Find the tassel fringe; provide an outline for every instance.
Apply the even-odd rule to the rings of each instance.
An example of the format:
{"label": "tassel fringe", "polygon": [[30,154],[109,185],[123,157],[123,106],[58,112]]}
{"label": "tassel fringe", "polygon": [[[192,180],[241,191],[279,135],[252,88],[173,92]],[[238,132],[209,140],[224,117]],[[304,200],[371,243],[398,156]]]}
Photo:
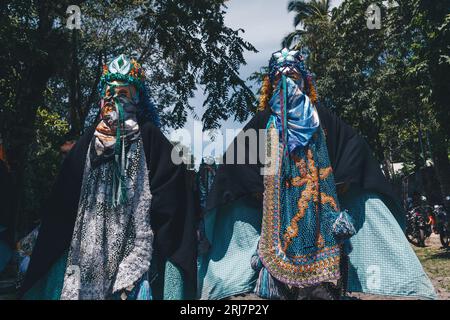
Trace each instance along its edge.
{"label": "tassel fringe", "polygon": [[115,158],[113,177],[113,189],[112,202],[114,206],[122,205],[126,204],[127,200],[127,193],[125,177],[126,160],[125,145],[125,135],[122,135],[121,128],[125,127],[124,126],[124,115],[123,108],[121,104],[116,98],[115,103],[119,116],[119,120],[117,125],[116,134],[115,155],[114,160]]}
{"label": "tassel fringe", "polygon": [[152,295],[150,286],[148,281],[146,279],[141,285],[139,289],[139,291],[136,300],[152,300]]}

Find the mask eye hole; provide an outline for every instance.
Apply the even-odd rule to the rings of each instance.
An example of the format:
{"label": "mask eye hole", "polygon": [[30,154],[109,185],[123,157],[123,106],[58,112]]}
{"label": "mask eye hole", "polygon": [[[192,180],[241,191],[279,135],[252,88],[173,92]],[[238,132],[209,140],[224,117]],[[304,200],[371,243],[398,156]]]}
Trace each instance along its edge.
{"label": "mask eye hole", "polygon": [[[299,73],[294,71],[294,72],[285,75],[289,78],[296,82],[299,87],[303,90],[303,83],[302,79],[303,79]],[[282,72],[278,72],[275,76],[272,87],[273,87],[274,90],[278,85],[278,84],[281,79]]]}
{"label": "mask eye hole", "polygon": [[118,91],[117,89],[116,95],[119,97],[123,97],[130,98],[130,94],[129,90],[123,89],[119,89]]}
{"label": "mask eye hole", "polygon": [[288,76],[291,78],[295,81],[297,81],[301,79],[300,75],[297,73],[293,73]]}

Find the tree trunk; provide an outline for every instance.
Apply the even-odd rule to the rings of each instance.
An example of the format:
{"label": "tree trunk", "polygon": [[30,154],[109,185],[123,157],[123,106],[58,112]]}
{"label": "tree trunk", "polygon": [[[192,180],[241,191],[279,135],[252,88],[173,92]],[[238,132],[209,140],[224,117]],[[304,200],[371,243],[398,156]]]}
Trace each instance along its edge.
{"label": "tree trunk", "polygon": [[20,89],[17,93],[16,102],[17,117],[15,118],[16,123],[12,124],[10,132],[8,132],[8,139],[9,145],[8,152],[10,160],[11,172],[13,176],[14,186],[13,186],[16,197],[16,231],[20,234],[25,231],[27,223],[27,219],[24,215],[23,207],[24,201],[25,170],[29,147],[33,142],[35,138],[35,121],[38,108],[44,104],[44,95],[47,83],[53,73],[53,66],[51,53],[47,46],[53,22],[49,13],[49,8],[50,2],[42,1],[37,4],[39,19],[37,33],[36,47],[31,50],[28,64],[26,65],[21,78]]}
{"label": "tree trunk", "polygon": [[96,76],[94,81],[91,87],[90,92],[83,110],[83,120],[82,118],[83,124],[90,110],[94,105],[95,97],[97,96],[98,84],[99,84],[102,73],[102,68],[104,53],[100,52],[97,57],[97,63]]}
{"label": "tree trunk", "polygon": [[21,95],[18,99],[17,109],[19,115],[16,122],[9,133],[9,148],[8,152],[10,161],[11,170],[14,178],[17,203],[16,207],[17,229],[19,232],[23,232],[27,221],[23,214],[23,209],[25,173],[26,164],[28,153],[28,149],[35,139],[35,122],[38,107],[43,105],[46,85],[50,77],[50,66],[45,62],[40,62],[30,68],[29,75],[22,84],[22,88]]}
{"label": "tree trunk", "polygon": [[80,70],[78,58],[78,30],[74,29],[72,32],[72,38],[71,67],[69,77],[69,93],[70,121],[71,129],[69,135],[72,137],[78,137],[83,127],[83,121],[84,117],[82,108],[81,103],[81,91],[80,74]]}
{"label": "tree trunk", "polygon": [[444,197],[450,194],[450,162],[448,156],[448,143],[444,133],[440,132],[434,136],[433,152],[434,164],[436,176],[439,182],[440,186],[441,196]]}

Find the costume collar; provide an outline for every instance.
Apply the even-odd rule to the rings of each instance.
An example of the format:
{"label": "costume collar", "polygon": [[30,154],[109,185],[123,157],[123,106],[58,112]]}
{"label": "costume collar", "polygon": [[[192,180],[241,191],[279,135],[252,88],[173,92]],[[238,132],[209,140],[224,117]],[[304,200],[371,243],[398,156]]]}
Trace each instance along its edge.
{"label": "costume collar", "polygon": [[279,82],[275,91],[269,103],[271,107],[272,112],[276,117],[277,127],[284,142],[287,146],[290,153],[296,148],[301,146],[303,147],[307,145],[316,131],[320,123],[317,111],[307,95],[303,92],[295,81],[288,77],[283,76],[282,81]]}

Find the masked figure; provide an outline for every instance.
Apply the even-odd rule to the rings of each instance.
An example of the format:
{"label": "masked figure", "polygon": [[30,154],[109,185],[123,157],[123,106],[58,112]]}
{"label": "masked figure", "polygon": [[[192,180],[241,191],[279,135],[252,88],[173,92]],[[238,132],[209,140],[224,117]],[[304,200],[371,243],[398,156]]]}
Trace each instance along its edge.
{"label": "masked figure", "polygon": [[187,191],[185,166],[176,166],[171,160],[172,146],[158,128],[158,119],[145,84],[144,71],[137,62],[121,55],[104,68],[99,87],[101,98],[99,117],[96,122],[76,143],[66,157],[47,205],[43,208],[41,228],[22,290],[27,299],[140,299],[185,298],[192,294],[195,283],[195,231],[194,212],[188,204],[190,197]]}
{"label": "masked figure", "polygon": [[199,257],[199,297],[203,299],[220,299],[239,294],[252,293],[266,299],[339,299],[345,291],[397,296],[436,297],[433,287],[406,239],[401,227],[404,216],[391,186],[384,177],[367,144],[355,131],[327,109],[319,106],[312,76],[305,67],[303,59],[299,52],[285,49],[273,55],[262,87],[259,111],[245,127],[242,134],[246,137],[255,136],[256,140],[237,138],[227,151],[217,172],[207,202],[207,212],[205,216],[205,233],[211,245],[209,252]]}

